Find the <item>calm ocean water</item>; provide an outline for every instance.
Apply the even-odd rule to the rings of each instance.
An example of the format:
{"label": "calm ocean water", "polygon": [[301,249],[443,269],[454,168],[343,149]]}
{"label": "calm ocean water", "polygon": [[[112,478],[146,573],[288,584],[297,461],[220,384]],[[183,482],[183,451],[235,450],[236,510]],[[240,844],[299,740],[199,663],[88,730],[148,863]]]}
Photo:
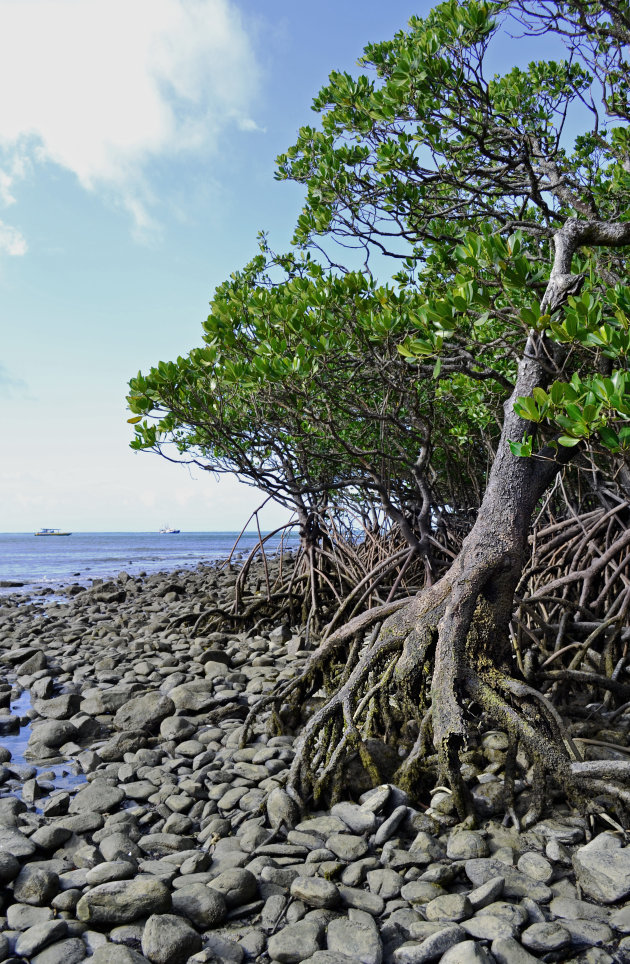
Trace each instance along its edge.
{"label": "calm ocean water", "polygon": [[[195,567],[200,563],[209,563],[228,557],[238,536],[237,532],[183,532],[179,534],[139,533],[78,533],[65,537],[36,537],[31,533],[20,534],[0,533],[0,581],[23,582],[25,590],[41,587],[56,587],[74,582],[88,585],[93,578],[111,578],[122,570],[134,575],[143,571],[147,573]],[[258,541],[258,534],[244,533],[239,542],[236,553],[247,553]],[[265,545],[269,552],[279,547],[279,540],[275,538]],[[293,539],[284,546],[295,546],[297,540]],[[0,588],[0,594],[12,591]]]}

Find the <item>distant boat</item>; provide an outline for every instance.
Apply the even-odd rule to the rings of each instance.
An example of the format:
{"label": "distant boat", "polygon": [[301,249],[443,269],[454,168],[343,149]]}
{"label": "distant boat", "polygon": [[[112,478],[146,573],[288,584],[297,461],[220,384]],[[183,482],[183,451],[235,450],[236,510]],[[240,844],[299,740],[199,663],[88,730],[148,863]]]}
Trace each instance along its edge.
{"label": "distant boat", "polygon": [[164,525],[159,531],[160,534],[179,534],[181,530],[168,526]]}
{"label": "distant boat", "polygon": [[42,528],[33,534],[36,536],[69,536],[73,533],[53,528]]}

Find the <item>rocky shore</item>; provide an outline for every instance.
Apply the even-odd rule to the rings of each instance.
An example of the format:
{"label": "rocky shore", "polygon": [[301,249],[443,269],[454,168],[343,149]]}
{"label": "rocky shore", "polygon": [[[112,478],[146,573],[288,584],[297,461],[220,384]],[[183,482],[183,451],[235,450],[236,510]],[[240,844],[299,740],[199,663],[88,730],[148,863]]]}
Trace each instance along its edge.
{"label": "rocky shore", "polygon": [[280,624],[267,633],[193,635],[197,612],[228,599],[237,577],[233,572],[205,568],[134,579],[123,573],[112,583],[67,587],[59,601],[8,594],[0,602],[0,962],[43,964],[143,964],[247,961],[322,964],[418,964],[422,962],[522,964],[536,960],[599,964],[630,961],[630,847],[619,832],[598,828],[588,842],[583,822],[565,806],[524,833],[501,825],[502,768],[507,740],[500,731],[484,735],[484,765],[474,776],[476,799],[486,819],[479,831],[456,830],[448,793],[438,790],[423,810],[392,784],[365,790],[323,812],[299,813],[283,786],[294,752],[292,736],[268,737],[265,718],[257,719],[249,745],[239,749],[243,718],[260,695],[297,671],[307,656],[303,634]]}

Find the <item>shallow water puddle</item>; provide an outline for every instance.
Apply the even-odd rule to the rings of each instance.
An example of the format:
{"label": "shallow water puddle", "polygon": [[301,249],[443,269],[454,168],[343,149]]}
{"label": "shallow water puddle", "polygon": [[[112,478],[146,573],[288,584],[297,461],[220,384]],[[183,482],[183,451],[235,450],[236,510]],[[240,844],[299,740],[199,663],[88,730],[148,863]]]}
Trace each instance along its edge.
{"label": "shallow water puddle", "polygon": [[[7,769],[18,770],[19,785],[16,786],[12,780],[0,786],[0,797],[15,796],[22,797],[22,783],[29,779],[36,778],[46,773],[46,781],[54,785],[54,790],[72,790],[86,782],[85,774],[79,771],[77,765],[65,760],[56,762],[36,764],[25,758],[25,754],[32,727],[30,720],[25,725],[21,725],[18,733],[11,735],[3,735],[0,739],[0,744],[11,752],[11,760],[4,765]],[[10,711],[12,715],[22,719],[31,708],[30,692],[26,689],[11,704]],[[39,813],[50,796],[45,795],[35,800],[34,807]]]}

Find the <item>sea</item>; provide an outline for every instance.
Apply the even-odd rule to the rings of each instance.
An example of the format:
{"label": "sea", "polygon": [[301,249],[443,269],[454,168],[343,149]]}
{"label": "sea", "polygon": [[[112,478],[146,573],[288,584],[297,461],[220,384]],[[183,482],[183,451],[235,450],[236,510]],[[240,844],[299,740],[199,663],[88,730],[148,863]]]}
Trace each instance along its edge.
{"label": "sea", "polygon": [[[227,532],[182,532],[178,533],[138,532],[74,532],[69,536],[35,537],[33,533],[0,533],[0,596],[9,592],[29,592],[39,589],[58,589],[72,583],[89,586],[94,579],[111,579],[123,570],[131,575],[194,568],[201,564],[212,564],[232,556],[233,561],[243,559],[260,540],[257,532]],[[297,535],[283,540],[278,536],[270,537],[264,547],[270,553],[297,547]],[[19,587],[1,587],[1,583],[21,583]]]}

